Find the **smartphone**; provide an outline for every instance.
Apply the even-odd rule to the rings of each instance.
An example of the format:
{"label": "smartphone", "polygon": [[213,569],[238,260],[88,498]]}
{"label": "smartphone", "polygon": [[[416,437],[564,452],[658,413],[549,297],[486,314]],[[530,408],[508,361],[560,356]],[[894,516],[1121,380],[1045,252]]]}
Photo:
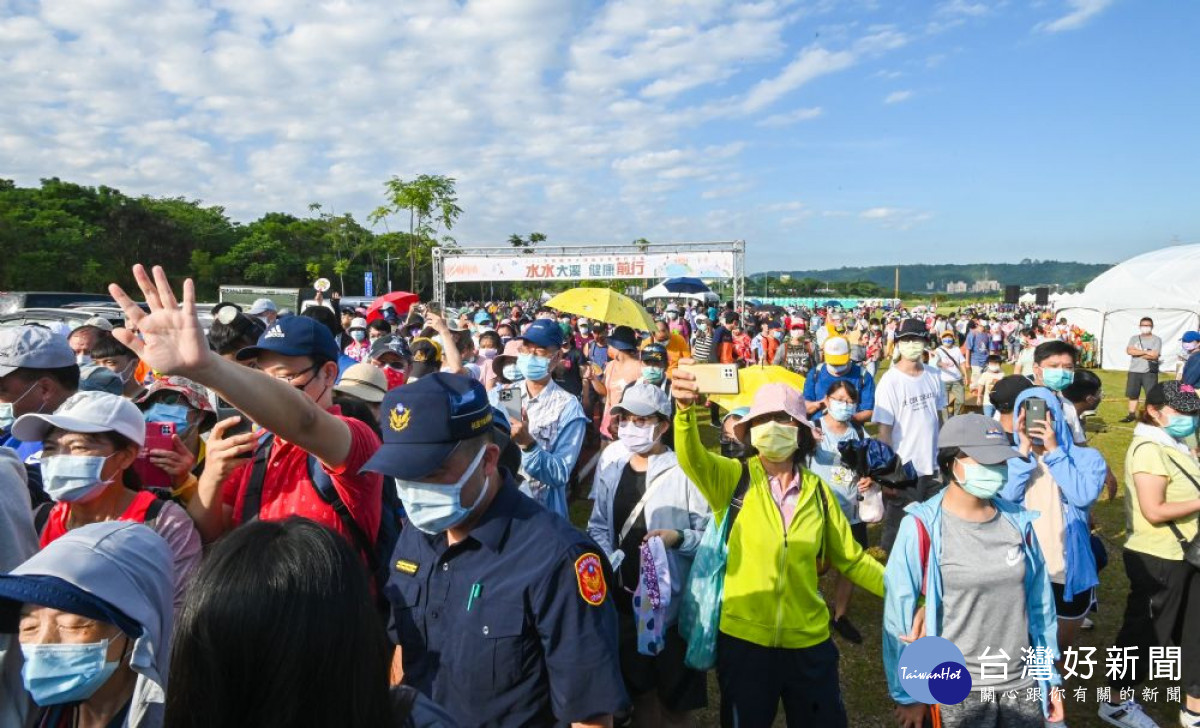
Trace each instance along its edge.
{"label": "smartphone", "polygon": [[524,395],[521,386],[500,389],[497,393],[497,399],[507,414],[510,422],[522,420],[522,416]]}
{"label": "smartphone", "polygon": [[173,438],[176,433],[176,427],[174,423],[164,422],[147,422],[145,426],[145,444],[134,464],[134,468],[144,487],[169,488],[173,485],[171,475],[164,470],[153,464],[149,459],[149,450],[174,450]]}
{"label": "smartphone", "polygon": [[217,411],[218,416],[216,421],[221,421],[235,416],[240,417],[240,421],[226,431],[225,436],[230,437],[241,434],[251,432],[252,428],[252,423],[248,417],[233,407],[219,407]]}
{"label": "smartphone", "polygon": [[1036,422],[1044,422],[1047,417],[1047,403],[1042,398],[1030,398],[1024,403],[1025,423],[1025,432],[1029,435],[1031,425]]}
{"label": "smartphone", "polygon": [[740,392],[740,385],[738,375],[738,367],[734,364],[693,364],[691,365],[679,365],[678,370],[691,372],[694,376],[697,384],[699,393],[708,394],[722,394],[735,395]]}

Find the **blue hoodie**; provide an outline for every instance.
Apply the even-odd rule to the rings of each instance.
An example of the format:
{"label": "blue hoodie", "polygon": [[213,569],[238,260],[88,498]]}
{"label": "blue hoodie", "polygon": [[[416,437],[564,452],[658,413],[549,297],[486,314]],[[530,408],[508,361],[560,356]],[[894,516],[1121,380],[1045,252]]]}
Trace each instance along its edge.
{"label": "blue hoodie", "polygon": [[[927,636],[939,636],[942,629],[941,605],[942,585],[940,570],[941,544],[941,509],[944,491],[924,502],[908,505],[885,570],[885,596],[883,637],[884,667],[892,699],[900,705],[917,702],[904,690],[899,678],[898,663],[905,644],[900,637],[910,634],[922,583],[922,560],[916,518],[924,524],[930,538],[925,599]],[[1060,655],[1057,640],[1057,620],[1054,600],[1043,556],[1033,531],[1032,522],[1039,515],[999,498],[991,500],[1002,516],[1022,534],[1026,567],[1025,583],[1026,609],[1030,635],[1030,647],[1046,647],[1057,661]],[[1061,685],[1061,679],[1053,667],[1051,680],[1038,682],[1043,691],[1043,710],[1045,714],[1050,687]]]}
{"label": "blue hoodie", "polygon": [[[1023,391],[1016,399],[1014,412],[1018,412],[1026,400],[1036,397],[1045,400],[1053,420],[1058,446],[1054,451],[1043,454],[1042,461],[1060,489],[1063,503],[1064,523],[1065,599],[1069,600],[1100,583],[1090,540],[1089,512],[1103,488],[1108,468],[1099,450],[1075,444],[1071,428],[1064,415],[1060,399],[1050,389],[1035,387]],[[1008,461],[1008,481],[1001,493],[1002,497],[1019,505],[1024,504],[1026,489],[1037,466],[1037,460],[1012,459]]]}

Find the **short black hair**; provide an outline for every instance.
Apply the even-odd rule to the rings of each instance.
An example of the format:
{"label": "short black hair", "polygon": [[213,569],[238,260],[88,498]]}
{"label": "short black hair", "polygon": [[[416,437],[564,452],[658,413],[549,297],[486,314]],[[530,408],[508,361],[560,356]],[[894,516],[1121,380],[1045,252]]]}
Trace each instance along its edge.
{"label": "short black hair", "polygon": [[256,317],[252,317],[240,312],[229,325],[216,320],[212,323],[207,337],[210,347],[221,355],[233,354],[243,348],[254,346],[266,328],[263,322]]}
{"label": "short black hair", "polygon": [[850,380],[838,379],[833,382],[827,391],[827,396],[834,394],[839,391],[844,391],[857,403],[861,400],[857,388]]}
{"label": "short black hair", "polygon": [[1055,339],[1043,342],[1036,347],[1034,351],[1034,362],[1038,364],[1053,356],[1068,354],[1075,360],[1077,353],[1077,349],[1072,345],[1066,342]]}
{"label": "short black hair", "polygon": [[1077,403],[1100,392],[1102,388],[1102,381],[1093,371],[1085,369],[1077,369],[1074,374],[1072,383],[1062,390],[1063,395],[1070,403]]}
{"label": "short black hair", "polygon": [[239,725],[274,726],[306,725],[363,728],[397,724],[389,699],[388,678],[391,650],[368,589],[368,577],[360,556],[340,534],[305,518],[293,517],[282,521],[254,520],[230,532],[213,546],[193,581],[174,634],[170,664],[171,688],[167,694],[164,723],[175,728],[202,728]]}
{"label": "short black hair", "polygon": [[990,354],[986,360],[988,364],[995,363],[999,364],[1002,363],[1002,357],[997,354]]}
{"label": "short black hair", "polygon": [[137,355],[134,351],[123,344],[110,332],[104,331],[97,339],[90,352],[92,358],[98,360],[121,356],[138,359]]}
{"label": "short black hair", "polygon": [[23,367],[18,368],[8,375],[15,377],[26,383],[30,384],[43,377],[49,378],[59,384],[63,389],[73,393],[78,390],[80,378],[80,367],[74,364],[70,366],[46,369],[38,369]]}
{"label": "short black hair", "polygon": [[375,330],[385,335],[392,333],[392,325],[384,319],[380,318],[370,322],[368,325],[368,330]]}
{"label": "short black hair", "polygon": [[331,309],[321,305],[314,305],[304,310],[301,315],[312,319],[322,324],[328,329],[335,339],[343,333],[339,315],[334,313]]}
{"label": "short black hair", "polygon": [[954,446],[938,449],[936,462],[944,482],[948,484],[956,480],[952,474],[953,464],[962,452],[961,448]]}
{"label": "short black hair", "polygon": [[1143,316],[1139,321],[1139,325],[1143,322],[1149,322],[1151,326],[1155,325],[1152,318],[1148,316]]}

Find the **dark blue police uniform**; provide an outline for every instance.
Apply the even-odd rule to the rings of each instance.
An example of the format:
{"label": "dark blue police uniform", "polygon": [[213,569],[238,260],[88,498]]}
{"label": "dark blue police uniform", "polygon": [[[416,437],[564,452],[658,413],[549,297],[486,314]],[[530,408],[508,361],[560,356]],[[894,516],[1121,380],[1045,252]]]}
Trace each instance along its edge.
{"label": "dark blue police uniform", "polygon": [[[391,560],[385,592],[392,609],[389,632],[402,651],[404,681],[440,705],[462,726],[556,726],[616,713],[629,704],[620,671],[617,615],[607,588],[612,582],[603,553],[588,536],[520,492],[510,474],[501,468],[492,475],[495,494],[461,541],[450,547],[444,528],[451,520],[420,520],[420,502],[408,503],[413,521],[401,532]],[[502,422],[494,418],[482,385],[472,378],[436,372],[388,393],[381,405],[382,447],[365,469],[394,475],[400,484],[419,481],[438,469],[461,443],[499,426],[493,437],[508,440]]]}
{"label": "dark blue police uniform", "polygon": [[392,605],[391,636],[402,648],[404,680],[441,705],[463,726],[551,726],[617,712],[628,703],[619,668],[616,613],[606,589],[610,581],[606,564],[592,540],[520,492],[508,478],[468,538],[450,548],[445,535],[430,536],[412,528],[404,529],[396,548],[386,594]]}

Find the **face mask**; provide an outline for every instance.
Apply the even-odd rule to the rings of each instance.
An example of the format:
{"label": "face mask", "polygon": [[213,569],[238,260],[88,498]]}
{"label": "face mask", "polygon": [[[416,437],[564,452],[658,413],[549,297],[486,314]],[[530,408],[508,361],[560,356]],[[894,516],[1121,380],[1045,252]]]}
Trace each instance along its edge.
{"label": "face mask", "polygon": [[642,377],[645,382],[655,385],[660,384],[664,378],[664,369],[660,367],[650,366],[642,366]]}
{"label": "face mask", "polygon": [[1196,416],[1176,414],[1170,416],[1168,424],[1163,427],[1164,431],[1177,440],[1181,440],[1190,436],[1196,432],[1197,428]]}
{"label": "face mask", "polygon": [[353,339],[358,342],[363,342],[366,338],[366,332],[361,330],[355,330],[350,332]]}
{"label": "face mask", "polygon": [[461,504],[461,492],[465,484],[472,476],[481,462],[487,447],[481,449],[456,483],[452,484],[435,484],[397,479],[396,484],[399,496],[413,525],[423,532],[432,535],[438,534],[463,522],[480,503],[486,492],[486,487],[481,487],[475,502],[470,507]]}
{"label": "face mask", "polygon": [[953,347],[954,343],[954,339],[943,339],[941,344],[945,347]]}
{"label": "face mask", "polygon": [[850,420],[856,411],[856,404],[844,402],[839,400],[830,400],[829,407],[829,414],[836,420],[840,422],[846,422]]}
{"label": "face mask", "polygon": [[479,355],[485,359],[490,360],[494,358],[497,354],[498,350],[494,348],[483,348],[479,350]]}
{"label": "face mask", "polygon": [[678,314],[674,312],[668,312],[667,314],[667,318],[671,320],[675,320],[678,318]]}
{"label": "face mask", "polygon": [[525,379],[536,381],[544,380],[549,374],[549,368],[550,362],[549,358],[531,354],[520,354],[518,357],[517,367]]}
{"label": "face mask", "polygon": [[6,431],[10,429],[15,419],[15,405],[21,401],[25,396],[37,386],[36,382],[11,403],[0,403],[0,430]]}
{"label": "face mask", "polygon": [[582,336],[587,336],[590,332],[590,328],[585,326],[584,327],[580,327],[579,331]]}
{"label": "face mask", "polygon": [[988,365],[987,370],[994,373],[1001,371],[1001,365]]}
{"label": "face mask", "polygon": [[145,411],[144,415],[147,422],[162,422],[175,424],[177,431],[181,431],[187,428],[189,409],[186,405],[168,405],[164,403],[155,403]]}
{"label": "face mask", "polygon": [[133,361],[122,370],[117,372],[123,383],[127,383],[130,381],[138,361]]}
{"label": "face mask", "polygon": [[703,331],[707,329],[708,324],[704,322],[697,322],[697,329],[701,331]]}
{"label": "face mask", "polygon": [[791,330],[790,333],[790,338],[795,341],[801,340],[802,336],[802,331],[798,330]]}
{"label": "face mask", "polygon": [[767,460],[773,462],[781,462],[789,459],[798,448],[797,428],[772,421],[750,427],[751,445]]}
{"label": "face mask", "polygon": [[1148,326],[1141,326],[1140,328],[1141,334],[1146,335],[1150,335],[1152,332],[1152,327]]}
{"label": "face mask", "polygon": [[1073,380],[1073,370],[1058,368],[1043,368],[1042,373],[1043,382],[1046,387],[1054,391],[1061,391],[1071,384]]}
{"label": "face mask", "polygon": [[501,343],[502,347],[508,343],[512,338],[511,336],[501,336]]}
{"label": "face mask", "polygon": [[25,688],[40,707],[79,701],[88,699],[106,682],[119,666],[119,662],[106,660],[110,639],[104,639],[97,643],[75,644],[21,644],[24,661],[22,677]]}
{"label": "face mask", "polygon": [[826,365],[829,371],[836,376],[840,376],[844,374],[848,371],[850,367],[849,362],[847,364],[836,366],[829,364]]}
{"label": "face mask", "polygon": [[897,343],[897,347],[902,358],[912,361],[919,360],[923,355],[925,347],[923,342],[906,340]]}
{"label": "face mask", "polygon": [[656,425],[639,426],[631,422],[626,422],[619,425],[618,430],[618,439],[632,452],[638,454],[644,454],[653,448],[658,439],[655,433]]}
{"label": "face mask", "polygon": [[503,377],[511,382],[523,381],[524,377],[515,363],[513,364],[508,364],[502,368],[502,373]]}
{"label": "face mask", "polygon": [[41,466],[44,492],[55,501],[76,502],[85,502],[95,497],[113,481],[102,479],[102,471],[107,458],[101,456],[56,455],[42,458]]}
{"label": "face mask", "polygon": [[985,500],[989,500],[998,494],[1007,481],[1007,466],[1003,464],[993,465],[971,464],[963,464],[964,474],[960,484],[965,491],[978,498]]}
{"label": "face mask", "polygon": [[1196,349],[1198,345],[1196,342],[1186,342],[1181,344],[1183,350],[1190,353]]}
{"label": "face mask", "polygon": [[92,365],[93,361],[92,357],[88,354],[76,354],[76,361],[77,365],[81,367],[86,366]]}

